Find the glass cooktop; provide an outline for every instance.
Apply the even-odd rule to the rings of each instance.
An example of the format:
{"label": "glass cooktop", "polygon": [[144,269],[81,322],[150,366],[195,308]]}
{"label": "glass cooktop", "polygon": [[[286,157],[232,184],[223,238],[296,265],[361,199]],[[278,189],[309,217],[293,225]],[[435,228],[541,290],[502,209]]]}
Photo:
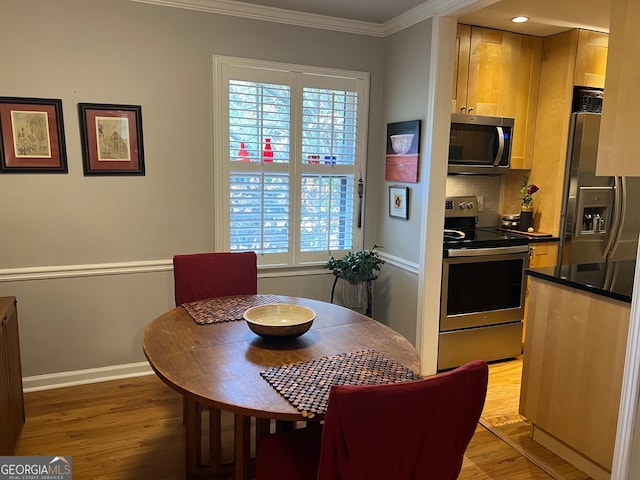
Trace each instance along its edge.
{"label": "glass cooktop", "polygon": [[530,242],[528,237],[514,233],[499,230],[492,227],[482,227],[470,229],[445,229],[444,238],[444,248],[485,248],[526,245]]}

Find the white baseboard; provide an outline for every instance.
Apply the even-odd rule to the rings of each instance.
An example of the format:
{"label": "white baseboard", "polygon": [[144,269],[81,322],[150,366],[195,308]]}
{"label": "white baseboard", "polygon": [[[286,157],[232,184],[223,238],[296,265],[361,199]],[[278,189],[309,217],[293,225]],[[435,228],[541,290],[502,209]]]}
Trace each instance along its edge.
{"label": "white baseboard", "polygon": [[152,374],[153,372],[147,361],[135,363],[64,372],[31,376],[23,378],[23,390],[25,393],[58,388],[128,378]]}

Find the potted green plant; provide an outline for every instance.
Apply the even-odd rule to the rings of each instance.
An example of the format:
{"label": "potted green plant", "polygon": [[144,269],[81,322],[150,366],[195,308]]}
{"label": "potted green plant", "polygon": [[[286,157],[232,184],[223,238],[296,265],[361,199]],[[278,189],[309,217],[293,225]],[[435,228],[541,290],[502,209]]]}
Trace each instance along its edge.
{"label": "potted green plant", "polygon": [[[348,252],[343,258],[339,259],[331,257],[324,268],[331,270],[335,278],[332,286],[331,295],[331,301],[333,304],[335,289],[338,279],[344,279],[346,288],[351,288],[356,292],[362,292],[364,286],[366,290],[367,303],[366,314],[371,316],[371,282],[377,278],[376,272],[380,270],[385,261],[380,258],[375,250],[382,247],[376,244],[371,249]],[[364,295],[356,293],[359,297]]]}

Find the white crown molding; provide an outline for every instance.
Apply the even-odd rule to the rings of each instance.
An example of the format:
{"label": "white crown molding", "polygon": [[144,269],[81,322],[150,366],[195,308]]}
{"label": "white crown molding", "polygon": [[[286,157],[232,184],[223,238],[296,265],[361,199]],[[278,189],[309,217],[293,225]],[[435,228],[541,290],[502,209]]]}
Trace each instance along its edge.
{"label": "white crown molding", "polygon": [[473,5],[475,9],[497,2],[499,0],[430,0],[392,19],[384,24],[384,36],[390,35],[407,28],[422,21],[437,15],[451,15],[456,13]]}
{"label": "white crown molding", "polygon": [[138,3],[143,3],[192,10],[264,21],[274,22],[306,27],[381,37],[385,35],[381,24],[351,20],[334,17],[299,12],[229,0],[129,0]]}
{"label": "white crown molding", "polygon": [[[133,2],[165,6],[252,19],[315,28],[372,36],[383,37],[390,35],[429,18],[437,14],[444,14],[458,10],[482,0],[429,0],[414,8],[383,24],[345,19],[322,15],[305,13],[231,0],[129,0]],[[487,0],[492,3],[498,0]]]}

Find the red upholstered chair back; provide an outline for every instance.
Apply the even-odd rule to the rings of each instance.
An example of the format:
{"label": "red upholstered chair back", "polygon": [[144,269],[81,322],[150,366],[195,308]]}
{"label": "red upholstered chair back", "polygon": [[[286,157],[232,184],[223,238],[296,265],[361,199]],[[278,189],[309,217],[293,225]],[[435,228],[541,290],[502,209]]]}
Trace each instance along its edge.
{"label": "red upholstered chair back", "polygon": [[446,373],[418,381],[397,384],[366,386],[335,386],[331,388],[322,439],[318,480],[346,479],[350,480],[397,479],[407,480],[414,479],[455,480],[459,475],[465,451],[475,431],[485,400],[488,377],[488,368],[485,362],[475,361]]}
{"label": "red upholstered chair back", "polygon": [[175,293],[175,306],[203,299],[216,297],[257,293],[257,255],[253,252],[217,252],[183,255],[177,255],[173,257]]}

